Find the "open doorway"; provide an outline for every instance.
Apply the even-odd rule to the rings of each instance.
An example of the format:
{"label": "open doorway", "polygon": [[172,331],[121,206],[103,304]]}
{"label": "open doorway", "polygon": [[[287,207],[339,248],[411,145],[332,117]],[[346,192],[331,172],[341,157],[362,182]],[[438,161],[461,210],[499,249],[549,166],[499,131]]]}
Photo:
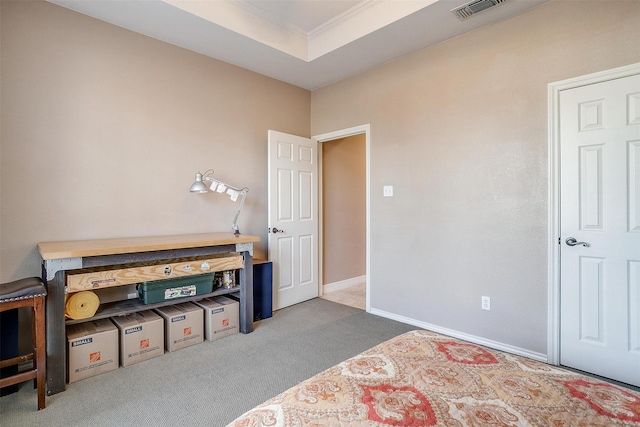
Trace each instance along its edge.
{"label": "open doorway", "polygon": [[320,255],[319,269],[321,274],[319,294],[327,299],[370,311],[369,258],[369,124],[313,137],[320,143],[318,151],[319,163]]}
{"label": "open doorway", "polygon": [[323,284],[322,295],[327,299],[364,310],[366,306],[366,157],[365,134],[359,134],[326,142],[319,144],[319,153],[321,157],[322,213],[322,272]]}

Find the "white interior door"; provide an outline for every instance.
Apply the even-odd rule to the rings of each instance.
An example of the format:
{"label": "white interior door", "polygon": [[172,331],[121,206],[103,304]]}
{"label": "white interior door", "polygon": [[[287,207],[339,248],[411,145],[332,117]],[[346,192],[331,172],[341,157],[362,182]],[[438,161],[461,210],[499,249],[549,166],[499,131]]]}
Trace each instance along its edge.
{"label": "white interior door", "polygon": [[561,261],[560,364],[572,367],[631,384],[640,386],[640,75],[636,75],[567,90],[560,92],[560,191]]}
{"label": "white interior door", "polygon": [[268,241],[268,256],[273,265],[273,309],[277,310],[318,296],[318,188],[317,141],[310,139],[268,130],[268,222],[269,226]]}

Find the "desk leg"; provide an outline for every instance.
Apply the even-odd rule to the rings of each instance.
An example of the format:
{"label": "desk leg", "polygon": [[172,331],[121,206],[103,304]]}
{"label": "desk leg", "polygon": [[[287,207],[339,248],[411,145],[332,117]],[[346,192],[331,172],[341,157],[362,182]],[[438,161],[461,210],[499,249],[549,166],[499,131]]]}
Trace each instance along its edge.
{"label": "desk leg", "polygon": [[252,256],[249,251],[242,252],[244,259],[244,267],[240,271],[240,332],[245,334],[253,332],[253,320],[254,316],[253,303],[253,269]]}
{"label": "desk leg", "polygon": [[43,277],[47,285],[46,310],[46,319],[47,375],[47,395],[51,396],[65,390],[66,384],[66,347],[65,343],[66,339],[64,310],[65,302],[65,279],[64,281],[65,271],[58,271],[52,281],[46,281],[46,272],[43,266]]}

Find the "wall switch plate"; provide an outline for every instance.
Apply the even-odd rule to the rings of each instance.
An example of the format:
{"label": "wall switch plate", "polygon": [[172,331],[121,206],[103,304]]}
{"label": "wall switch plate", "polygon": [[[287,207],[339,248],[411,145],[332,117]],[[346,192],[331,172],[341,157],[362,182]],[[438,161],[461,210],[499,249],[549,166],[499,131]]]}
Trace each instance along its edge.
{"label": "wall switch plate", "polygon": [[490,310],[490,297],[484,296],[480,297],[482,298],[481,306],[483,310]]}
{"label": "wall switch plate", "polygon": [[386,197],[392,197],[393,195],[393,186],[384,186],[383,189],[383,196]]}

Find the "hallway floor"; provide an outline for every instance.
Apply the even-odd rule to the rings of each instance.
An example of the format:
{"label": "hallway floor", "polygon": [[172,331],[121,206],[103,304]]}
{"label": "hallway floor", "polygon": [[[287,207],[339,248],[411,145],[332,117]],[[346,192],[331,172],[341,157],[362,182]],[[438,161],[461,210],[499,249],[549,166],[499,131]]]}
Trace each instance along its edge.
{"label": "hallway floor", "polygon": [[366,283],[360,284],[336,291],[325,293],[321,298],[346,305],[364,310],[366,309]]}

